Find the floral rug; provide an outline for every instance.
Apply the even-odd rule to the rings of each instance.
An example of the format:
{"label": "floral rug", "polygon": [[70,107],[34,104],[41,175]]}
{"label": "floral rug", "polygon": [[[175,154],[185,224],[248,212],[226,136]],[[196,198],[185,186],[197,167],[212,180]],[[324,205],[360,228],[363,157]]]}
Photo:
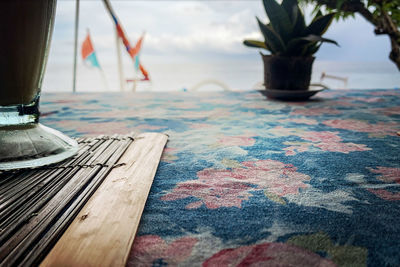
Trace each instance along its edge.
{"label": "floral rug", "polygon": [[369,266],[400,266],[400,126],[400,90],[355,90],[351,91],[326,91],[307,102],[283,102],[268,100],[256,91],[199,93],[146,93],[44,94],[41,100],[42,123],[60,130],[73,137],[92,135],[151,131],[167,133],[170,137],[151,190],[129,260],[129,266]]}

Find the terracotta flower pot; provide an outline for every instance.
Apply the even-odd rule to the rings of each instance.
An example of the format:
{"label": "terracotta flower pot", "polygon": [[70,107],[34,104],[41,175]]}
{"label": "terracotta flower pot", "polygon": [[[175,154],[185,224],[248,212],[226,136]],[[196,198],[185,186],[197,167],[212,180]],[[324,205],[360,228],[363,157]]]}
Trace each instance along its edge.
{"label": "terracotta flower pot", "polygon": [[315,57],[285,57],[270,55],[265,55],[261,54],[264,64],[264,80],[265,88],[269,89],[288,90],[308,90],[310,84],[312,69],[312,67]]}

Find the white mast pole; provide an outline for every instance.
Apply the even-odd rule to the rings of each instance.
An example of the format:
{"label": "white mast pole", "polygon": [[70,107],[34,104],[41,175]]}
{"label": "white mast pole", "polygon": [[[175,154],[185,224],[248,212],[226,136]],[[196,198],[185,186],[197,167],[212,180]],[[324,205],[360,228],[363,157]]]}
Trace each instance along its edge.
{"label": "white mast pole", "polygon": [[[120,43],[121,45],[121,39],[118,34],[117,27],[115,27],[116,49],[117,48],[116,53],[117,51],[117,60],[120,83],[120,91],[125,91],[125,87],[126,83],[125,77],[123,71],[123,66],[121,56]],[[109,0],[103,0],[104,5],[105,5],[109,12],[113,20],[116,20],[114,13],[111,6],[109,2]],[[117,21],[114,22],[117,23]]]}
{"label": "white mast pole", "polygon": [[106,91],[110,91],[109,88],[107,80],[105,76],[105,74],[102,68],[99,69],[102,79],[103,79],[103,82],[105,86]]}
{"label": "white mast pole", "polygon": [[119,38],[117,30],[115,27],[116,44],[117,52],[118,68],[120,83],[120,92],[125,91],[125,83],[126,83],[123,71],[123,67],[121,55],[121,51],[120,47],[121,41],[120,36]]}
{"label": "white mast pole", "polygon": [[76,80],[77,62],[77,55],[78,37],[79,19],[79,0],[76,0],[75,17],[75,24],[74,43],[74,54],[73,73],[73,91],[75,94],[76,90]]}

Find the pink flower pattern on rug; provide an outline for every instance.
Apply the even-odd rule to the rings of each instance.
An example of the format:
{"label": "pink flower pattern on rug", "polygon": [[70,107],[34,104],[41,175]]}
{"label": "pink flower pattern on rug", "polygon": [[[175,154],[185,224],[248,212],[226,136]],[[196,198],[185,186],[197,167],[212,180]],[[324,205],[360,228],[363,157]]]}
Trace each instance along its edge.
{"label": "pink flower pattern on rug", "polygon": [[379,97],[371,97],[367,98],[363,97],[342,97],[341,100],[345,100],[350,102],[349,103],[353,102],[354,101],[358,101],[368,103],[374,103],[386,101],[383,98]]}
{"label": "pink flower pattern on rug", "polygon": [[400,115],[400,106],[396,106],[398,107],[381,108],[377,108],[373,110],[376,111],[379,113],[382,113],[388,116],[396,115]]}
{"label": "pink flower pattern on rug", "polygon": [[363,121],[351,119],[337,119],[333,120],[327,120],[322,123],[333,128],[349,130],[358,132],[362,132],[371,133],[380,136],[384,136],[388,135],[391,136],[395,136],[397,131],[399,130],[397,123],[392,123],[380,122],[372,124]]}
{"label": "pink flower pattern on rug", "polygon": [[378,166],[377,169],[369,168],[370,171],[374,173],[381,174],[381,175],[377,177],[380,180],[387,183],[396,183],[400,184],[400,168],[394,168]]}
{"label": "pink flower pattern on rug", "polygon": [[308,266],[331,267],[337,266],[332,261],[325,259],[313,252],[289,244],[281,243],[263,243],[261,244],[221,250],[203,263],[203,267],[211,267],[215,266],[222,267],[228,267],[233,266],[237,267],[254,266],[268,266],[272,267],[295,266]]}
{"label": "pink flower pattern on rug", "polygon": [[[396,184],[400,184],[400,168],[394,168],[378,166],[377,169],[369,168],[370,171],[374,173],[381,174],[381,175],[377,177],[377,179],[390,185],[391,184],[395,183]],[[385,200],[392,201],[399,201],[400,199],[400,192],[392,192],[385,189],[377,189],[369,188],[368,191]]]}
{"label": "pink flower pattern on rug", "polygon": [[142,236],[137,236],[131,250],[132,252],[129,257],[127,266],[136,266],[134,267],[150,266],[160,264],[175,266],[180,263],[186,260],[191,254],[194,246],[198,241],[196,238],[190,237],[184,237],[168,242],[164,241],[160,236],[152,235],[146,235]]}
{"label": "pink flower pattern on rug", "polygon": [[292,115],[299,115],[312,116],[316,116],[328,114],[339,114],[342,112],[338,110],[330,108],[304,108],[300,109],[296,109],[289,114]]}
{"label": "pink flower pattern on rug", "polygon": [[305,142],[286,142],[283,144],[290,145],[282,150],[286,151],[285,155],[295,155],[300,152],[304,152],[309,151],[312,147],[321,149],[323,151],[346,153],[358,151],[363,151],[372,150],[363,144],[347,143],[343,143],[343,141],[338,132],[322,131],[305,131],[300,129],[286,128],[281,126],[277,126],[270,131],[279,136],[291,136],[289,135],[297,136],[304,140],[309,141],[309,143]]}
{"label": "pink flower pattern on rug", "polygon": [[400,192],[391,192],[387,190],[383,189],[374,189],[370,188],[367,190],[379,197],[385,200],[390,201],[399,201],[400,199]]}
{"label": "pink flower pattern on rug", "polygon": [[292,156],[297,154],[298,153],[310,151],[310,149],[312,146],[312,144],[306,143],[294,143],[296,144],[283,148],[284,151],[286,151],[285,154],[287,156]]}
{"label": "pink flower pattern on rug", "polygon": [[78,124],[74,121],[59,121],[58,124],[59,126],[75,130],[83,133],[87,135],[100,135],[102,134],[107,135],[112,135],[117,132],[121,134],[127,134],[133,131],[129,128],[128,128],[126,123],[116,121],[110,122],[97,122],[93,123],[89,122],[81,122]]}
{"label": "pink flower pattern on rug", "polygon": [[317,125],[318,123],[315,119],[303,118],[289,118],[287,119],[281,120],[281,122],[285,123],[290,122],[288,123],[293,122],[299,124],[313,125]]}
{"label": "pink flower pattern on rug", "polygon": [[258,190],[264,190],[269,193],[282,197],[291,194],[298,194],[300,189],[310,187],[305,182],[311,180],[308,175],[297,172],[297,168],[292,165],[273,160],[261,160],[255,161],[242,162],[242,168],[235,168],[231,170],[224,170],[206,169],[197,173],[198,179],[186,181],[178,184],[172,191],[161,198],[163,201],[171,201],[190,197],[194,197],[199,200],[191,203],[186,206],[187,209],[193,209],[198,208],[204,205],[209,209],[216,209],[222,207],[234,207],[241,208],[241,204],[244,200],[248,200],[252,195],[252,192]]}
{"label": "pink flower pattern on rug", "polygon": [[379,96],[399,96],[400,94],[400,92],[395,90],[383,90],[381,91],[375,91],[370,93],[370,95]]}
{"label": "pink flower pattern on rug", "polygon": [[225,146],[253,146],[255,143],[255,139],[250,137],[242,136],[226,136],[219,138],[219,144],[221,144]]}
{"label": "pink flower pattern on rug", "polygon": [[392,248],[400,247],[398,223],[400,198],[398,150],[400,137],[395,134],[400,131],[400,90],[391,90],[332,90],[321,92],[310,101],[290,102],[268,100],[257,91],[210,93],[181,92],[171,93],[156,92],[114,93],[44,94],[41,103],[41,122],[64,132],[71,137],[147,131],[166,132],[170,137],[160,163],[127,266],[202,266],[277,266],[346,266],[400,266],[400,259]]}

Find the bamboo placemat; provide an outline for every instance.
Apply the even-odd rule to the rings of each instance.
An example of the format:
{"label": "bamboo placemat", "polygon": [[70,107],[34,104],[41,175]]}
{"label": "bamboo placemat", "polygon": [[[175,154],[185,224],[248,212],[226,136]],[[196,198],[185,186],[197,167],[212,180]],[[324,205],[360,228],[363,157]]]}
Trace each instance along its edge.
{"label": "bamboo placemat", "polygon": [[[129,161],[129,157],[123,156],[125,152],[141,150],[139,155],[146,156],[150,147],[137,146],[138,140],[145,139],[152,143],[152,136],[162,136],[164,141],[160,143],[161,150],[159,152],[158,159],[153,160],[153,165],[157,168],[160,156],[167,139],[163,134],[144,135],[137,137],[130,135],[101,136],[93,138],[81,138],[77,140],[80,146],[78,154],[74,157],[61,163],[51,166],[28,170],[0,173],[0,266],[21,265],[25,266],[38,265],[56,243],[109,174],[118,169],[129,170],[134,163]],[[104,191],[101,196],[108,195]],[[121,156],[125,161],[120,161]],[[148,191],[144,197],[147,198]]]}

